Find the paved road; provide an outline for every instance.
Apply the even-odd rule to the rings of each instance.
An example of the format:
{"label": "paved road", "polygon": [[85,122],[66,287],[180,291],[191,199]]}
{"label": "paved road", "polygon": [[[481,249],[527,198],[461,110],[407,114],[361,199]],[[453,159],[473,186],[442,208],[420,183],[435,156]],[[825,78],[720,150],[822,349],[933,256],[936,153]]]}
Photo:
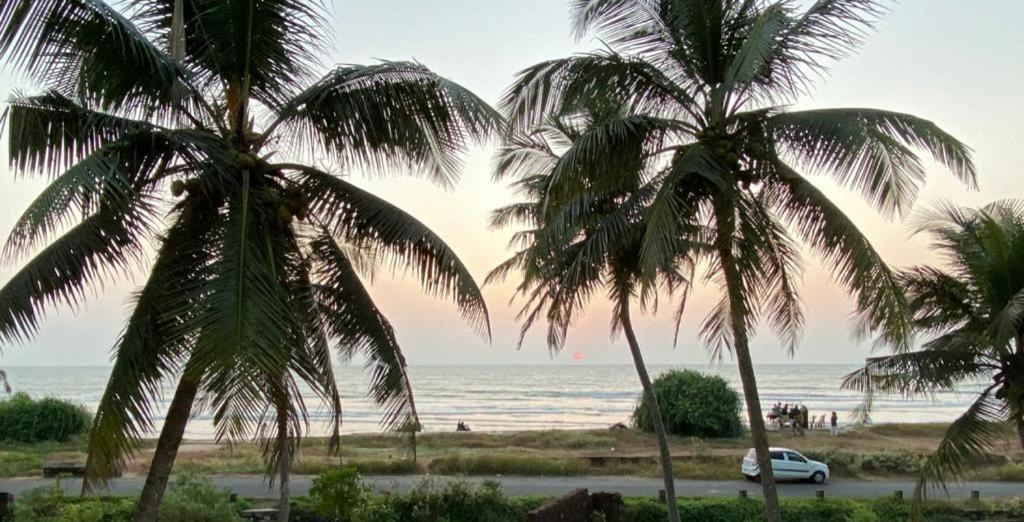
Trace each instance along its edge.
{"label": "paved road", "polygon": [[[505,492],[510,495],[535,495],[556,496],[577,488],[586,488],[592,491],[618,492],[628,496],[656,496],[661,486],[661,480],[626,477],[584,476],[575,477],[466,477],[465,481],[475,484],[490,479],[501,483]],[[779,495],[786,497],[814,497],[816,489],[824,489],[826,496],[850,498],[887,496],[900,489],[909,498],[915,486],[911,481],[837,481],[821,486],[798,483],[779,483]],[[747,490],[751,496],[759,496],[759,485],[744,481],[676,480],[676,489],[680,496],[735,496],[739,490]],[[983,498],[1007,498],[1024,495],[1024,483],[1000,482],[969,482],[949,487],[951,498],[966,498],[972,490],[979,490]],[[256,498],[276,496],[276,490],[269,489],[262,477],[250,476],[221,475],[214,478],[216,486],[229,489],[244,497]],[[363,479],[381,491],[406,491],[422,478],[417,476],[368,476]],[[53,479],[0,479],[0,491],[17,495],[28,489],[53,484]],[[136,493],[141,489],[145,477],[130,477],[116,480],[111,484],[111,493],[122,495]],[[292,480],[292,494],[302,495],[307,493],[311,484],[312,476],[294,476]],[[80,490],[81,480],[66,479],[61,482],[67,491],[76,493]],[[456,477],[440,477],[436,480],[456,480]]]}

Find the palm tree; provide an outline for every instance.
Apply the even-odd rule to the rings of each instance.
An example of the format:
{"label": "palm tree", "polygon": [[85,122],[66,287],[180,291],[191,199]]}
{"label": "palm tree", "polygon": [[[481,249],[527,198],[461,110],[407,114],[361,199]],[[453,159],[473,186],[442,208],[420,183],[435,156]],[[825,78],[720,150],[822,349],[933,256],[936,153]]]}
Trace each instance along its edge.
{"label": "palm tree", "polygon": [[922,500],[930,486],[944,485],[948,480],[958,480],[971,457],[991,447],[1008,422],[1015,426],[1022,449],[1024,445],[1024,275],[1024,201],[1007,199],[974,210],[943,203],[925,214],[915,228],[918,233],[926,233],[933,238],[933,248],[943,261],[945,267],[919,266],[900,272],[899,279],[905,290],[915,330],[928,338],[920,350],[903,352],[869,359],[864,367],[846,377],[843,387],[867,392],[867,405],[874,394],[894,394],[910,397],[930,396],[936,392],[954,391],[964,382],[989,382],[962,415],[950,425],[942,441],[924,466],[915,491],[915,500]]}
{"label": "palm tree", "polygon": [[[881,8],[872,0],[819,0],[802,12],[795,3],[728,0],[575,0],[571,11],[578,36],[594,30],[609,49],[543,62],[522,71],[501,102],[513,131],[527,129],[554,115],[574,114],[598,100],[615,100],[628,106],[631,116],[642,115],[661,124],[650,134],[651,149],[635,176],[647,176],[658,189],[646,209],[645,230],[640,248],[641,266],[648,280],[662,262],[689,245],[707,243],[713,247],[696,256],[722,290],[722,298],[703,322],[702,333],[717,358],[730,349],[737,362],[762,479],[766,519],[777,522],[779,514],[766,433],[748,341],[758,323],[767,320],[794,350],[804,321],[795,280],[801,269],[800,243],[817,253],[856,300],[864,331],[883,331],[886,342],[906,347],[910,329],[902,293],[894,275],[854,223],[799,170],[831,175],[840,185],[857,190],[885,216],[901,214],[911,206],[926,173],[914,149],[925,149],[966,183],[973,184],[975,173],[969,149],[931,122],[906,114],[863,108],[787,111],[829,60],[840,58],[857,48]],[[587,172],[610,155],[597,139],[573,158],[574,171]],[[548,192],[557,195],[571,190],[575,176],[569,170],[557,176]],[[602,178],[591,184],[612,187],[616,181]]]}
{"label": "palm tree", "polygon": [[[633,120],[634,126],[609,129],[605,122],[619,123],[625,116],[619,106],[597,106],[571,118],[554,118],[526,134],[511,136],[499,153],[496,180],[514,178],[513,185],[527,200],[496,210],[492,217],[492,226],[498,228],[516,224],[529,227],[515,235],[514,243],[520,250],[488,275],[488,283],[502,280],[515,269],[524,276],[517,293],[527,299],[518,317],[523,321],[519,344],[539,318],[548,321],[547,343],[552,353],[562,350],[568,331],[596,292],[603,290],[614,305],[611,324],[612,336],[621,331],[626,337],[646,401],[650,404],[658,443],[670,521],[679,521],[668,438],[632,323],[629,305],[638,296],[642,306],[655,296],[658,283],[668,290],[685,289],[689,283],[679,266],[690,267],[685,257],[669,260],[653,281],[647,281],[638,262],[643,229],[643,204],[653,191],[632,175],[646,151],[651,123],[640,117]],[[577,172],[575,189],[568,199],[560,199],[549,191],[556,176],[573,169],[573,157],[601,136],[609,139],[604,150],[617,152],[598,168],[622,171],[623,175]],[[589,182],[598,177],[613,177],[621,182],[617,187],[596,187]]]}
{"label": "palm tree", "polygon": [[410,215],[336,174],[349,171],[411,169],[448,188],[455,181],[461,151],[499,125],[501,116],[467,90],[413,61],[341,66],[321,74],[318,59],[324,51],[326,17],[320,3],[289,0],[137,0],[122,13],[100,0],[0,0],[0,52],[11,65],[43,88],[41,95],[15,95],[6,114],[11,166],[20,172],[53,176],[51,182],[17,222],[3,251],[8,260],[32,256],[0,291],[0,341],[26,340],[36,333],[44,311],[60,304],[79,305],[87,293],[131,271],[154,245],[156,253],[115,351],[114,367],[91,432],[84,491],[103,483],[121,468],[151,424],[162,381],[179,376],[135,519],[153,520],[193,405],[212,413],[219,439],[237,440],[269,432],[268,460],[290,462],[292,439],[302,434],[305,407],[297,394],[297,382],[305,382],[325,401],[337,425],[339,408],[328,348],[335,343],[345,358],[360,353],[372,374],[370,395],[385,409],[384,425],[398,426],[416,417],[403,357],[390,324],[373,302],[361,279],[376,267],[407,269],[430,295],[453,299],[464,317],[481,333],[489,335],[488,315],[480,291],[466,267],[440,238]]}
{"label": "palm tree", "polygon": [[0,383],[4,392],[8,394],[11,393],[11,389],[8,378],[7,374],[4,370],[0,370]]}

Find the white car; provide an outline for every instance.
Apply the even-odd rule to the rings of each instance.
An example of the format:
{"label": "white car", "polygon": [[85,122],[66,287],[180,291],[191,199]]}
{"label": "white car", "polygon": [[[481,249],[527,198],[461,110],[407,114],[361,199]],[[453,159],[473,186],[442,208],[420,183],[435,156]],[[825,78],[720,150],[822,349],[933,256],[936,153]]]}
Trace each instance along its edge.
{"label": "white car", "polygon": [[[830,472],[827,464],[809,459],[797,451],[786,448],[769,448],[772,461],[773,473],[776,480],[806,480],[818,484],[823,484],[829,480]],[[760,480],[760,472],[754,449],[750,449],[742,461],[741,472],[749,480],[755,481]]]}

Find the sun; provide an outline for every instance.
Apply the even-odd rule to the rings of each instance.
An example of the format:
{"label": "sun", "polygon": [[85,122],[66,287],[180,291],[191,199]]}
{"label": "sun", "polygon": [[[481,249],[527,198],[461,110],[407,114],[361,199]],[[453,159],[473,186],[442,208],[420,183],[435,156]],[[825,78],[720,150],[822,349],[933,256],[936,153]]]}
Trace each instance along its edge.
{"label": "sun", "polygon": [[574,353],[573,358],[576,362],[582,362],[585,358],[585,354],[582,352],[578,351]]}

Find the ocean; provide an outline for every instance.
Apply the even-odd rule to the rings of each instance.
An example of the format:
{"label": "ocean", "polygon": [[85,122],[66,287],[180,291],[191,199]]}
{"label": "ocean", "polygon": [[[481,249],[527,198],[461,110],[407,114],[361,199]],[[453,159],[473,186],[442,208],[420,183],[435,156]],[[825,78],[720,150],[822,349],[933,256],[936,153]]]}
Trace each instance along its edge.
{"label": "ocean", "polygon": [[[641,390],[638,379],[632,366],[552,365],[527,366],[412,366],[410,370],[419,415],[426,431],[452,431],[460,419],[476,431],[508,431],[554,429],[593,429],[628,421]],[[856,365],[760,365],[756,369],[763,407],[779,402],[804,403],[812,416],[837,410],[842,421],[849,422],[849,413],[863,400],[860,394],[839,389],[842,376],[856,369]],[[78,402],[94,410],[104,390],[110,367],[6,367],[13,389],[35,396],[53,396]],[[943,393],[930,398],[910,400],[894,397],[875,397],[872,421],[878,423],[948,422],[960,415],[982,386],[966,385],[956,393]],[[344,414],[343,434],[380,431],[380,416],[366,396],[368,375],[360,366],[336,367]],[[203,411],[190,422],[185,436],[192,439],[213,439],[214,433],[210,415]],[[723,376],[740,392],[738,373],[733,365],[681,366]],[[322,406],[314,396],[306,397],[312,434],[324,433]],[[673,367],[652,365],[649,369],[652,377]],[[163,399],[169,401],[173,390],[168,388]]]}

